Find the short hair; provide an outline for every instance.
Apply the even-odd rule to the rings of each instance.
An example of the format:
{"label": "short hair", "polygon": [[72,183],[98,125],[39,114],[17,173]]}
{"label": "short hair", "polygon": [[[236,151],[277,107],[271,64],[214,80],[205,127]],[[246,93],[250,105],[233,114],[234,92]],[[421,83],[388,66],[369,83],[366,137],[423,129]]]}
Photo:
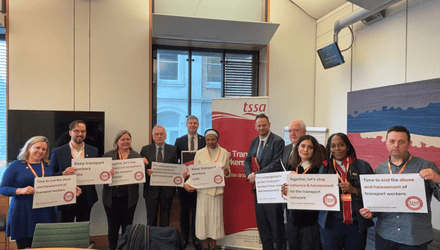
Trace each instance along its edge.
{"label": "short hair", "polygon": [[[342,133],[334,133],[327,139],[326,149],[329,154],[330,152],[331,141],[334,136],[339,136],[346,145],[348,149],[347,154],[347,156],[352,156],[356,158],[356,153],[354,147],[346,134]],[[335,157],[331,156],[330,159],[334,158]]]}
{"label": "short hair", "polygon": [[257,121],[257,119],[262,118],[268,119],[267,120],[269,123],[269,119],[268,116],[263,113],[260,113],[260,114],[256,116],[255,121]]}
{"label": "short hair", "polygon": [[[114,150],[118,150],[118,141],[124,134],[128,134],[131,140],[132,137],[129,131],[125,130],[121,130],[116,133],[113,145]],[[130,148],[131,150],[131,147]]]}
{"label": "short hair", "polygon": [[402,126],[394,126],[392,127],[387,131],[386,138],[388,138],[388,134],[391,132],[403,132],[407,134],[408,140],[409,141],[411,141],[410,137],[410,133],[408,129]]}
{"label": "short hair", "polygon": [[42,160],[47,164],[49,164],[50,163],[49,158],[49,140],[44,136],[34,136],[26,141],[25,145],[20,149],[20,153],[18,154],[17,159],[23,162],[25,162],[28,160],[29,156],[29,150],[35,143],[40,142],[45,142],[47,145],[47,149],[45,155],[44,155]]}
{"label": "short hair", "polygon": [[152,130],[152,135],[154,135],[154,130],[159,128],[163,128],[165,132],[165,136],[166,134],[166,129],[161,125],[158,124],[154,126]]}
{"label": "short hair", "polygon": [[187,117],[187,122],[186,122],[187,124],[189,120],[192,119],[196,119],[197,121],[198,122],[199,122],[198,118],[195,116],[191,115]]}
{"label": "short hair", "polygon": [[306,130],[306,126],[304,122],[305,121],[300,120],[296,120],[300,122],[300,127],[304,130]]}
{"label": "short hair", "polygon": [[[210,131],[214,131],[216,134],[217,140],[219,138],[219,134],[217,130],[212,128],[211,129],[207,129],[204,134],[205,138],[206,137],[208,132]],[[209,134],[213,134],[213,135],[215,134],[211,133]]]}
{"label": "short hair", "polygon": [[312,156],[309,160],[311,169],[315,168],[319,168],[323,165],[322,162],[323,158],[321,149],[320,145],[317,140],[313,136],[309,135],[302,135],[298,140],[294,148],[294,155],[292,165],[291,163],[292,169],[290,169],[295,171],[297,167],[301,162],[301,158],[299,155],[298,149],[302,141],[309,140],[312,142],[314,151]]}
{"label": "short hair", "polygon": [[76,120],[72,122],[69,124],[69,130],[72,130],[80,123],[84,124],[86,127],[86,123],[82,120]]}

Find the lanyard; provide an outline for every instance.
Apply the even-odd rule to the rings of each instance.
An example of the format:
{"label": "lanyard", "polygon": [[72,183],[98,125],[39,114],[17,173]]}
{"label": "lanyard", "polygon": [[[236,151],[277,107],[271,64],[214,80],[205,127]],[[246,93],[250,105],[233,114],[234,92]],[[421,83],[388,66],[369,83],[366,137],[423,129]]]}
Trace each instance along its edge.
{"label": "lanyard", "polygon": [[[410,160],[412,159],[412,154],[410,157],[405,163],[401,169],[398,173],[399,174],[401,174]],[[388,163],[389,173],[392,174],[393,174],[392,171],[390,161],[389,159]]]}
{"label": "lanyard", "polygon": [[336,168],[336,162],[334,157],[333,160],[333,164],[335,171],[338,175],[338,179],[339,178],[341,182],[346,182],[347,180],[347,172],[348,174],[350,164],[349,163],[349,158],[347,158],[346,169],[345,173],[346,173],[345,177],[345,181],[341,178],[343,177],[342,175],[343,169],[338,164],[339,169]]}
{"label": "lanyard", "polygon": [[127,159],[128,159],[128,154],[125,158],[123,157],[122,156],[122,155],[120,151],[118,151],[119,157],[120,160]]}
{"label": "lanyard", "polygon": [[[216,160],[214,162],[215,164],[218,160],[221,152],[220,153],[220,149],[219,148],[218,156]],[[209,148],[208,149],[209,156],[210,158],[210,163],[211,161],[211,154]]]}
{"label": "lanyard", "polygon": [[[74,150],[75,150],[71,142],[69,142],[69,145],[71,149],[71,154],[73,159],[76,159],[74,154],[73,151]],[[84,144],[81,150],[81,154],[80,152],[79,158],[84,158]]]}
{"label": "lanyard", "polygon": [[[38,178],[38,176],[35,171],[32,167],[30,163],[29,162],[28,160],[27,163],[29,169],[30,169],[36,178]],[[43,178],[45,176],[45,172],[43,162],[41,160],[42,175]]]}

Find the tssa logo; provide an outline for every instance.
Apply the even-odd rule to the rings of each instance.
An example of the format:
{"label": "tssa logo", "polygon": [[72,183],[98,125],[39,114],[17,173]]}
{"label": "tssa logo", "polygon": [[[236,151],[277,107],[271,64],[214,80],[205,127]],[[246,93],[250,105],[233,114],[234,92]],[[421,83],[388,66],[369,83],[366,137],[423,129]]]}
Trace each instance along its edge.
{"label": "tssa logo", "polygon": [[246,101],[244,104],[243,112],[255,112],[264,113],[266,110],[266,105],[268,104],[248,104]]}

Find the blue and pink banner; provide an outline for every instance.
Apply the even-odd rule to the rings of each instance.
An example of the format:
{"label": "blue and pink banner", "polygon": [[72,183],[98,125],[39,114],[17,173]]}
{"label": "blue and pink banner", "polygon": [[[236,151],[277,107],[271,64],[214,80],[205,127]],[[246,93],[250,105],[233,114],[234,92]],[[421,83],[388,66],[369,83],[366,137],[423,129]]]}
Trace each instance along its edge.
{"label": "blue and pink banner", "polygon": [[410,131],[411,135],[412,144],[409,150],[411,154],[431,161],[440,167],[440,79],[433,79],[424,81],[402,84],[366,90],[356,91],[348,93],[348,114],[347,129],[348,135],[356,150],[358,158],[363,159],[370,163],[373,169],[380,163],[386,160],[389,155],[385,143],[386,131],[393,126],[404,126]]}

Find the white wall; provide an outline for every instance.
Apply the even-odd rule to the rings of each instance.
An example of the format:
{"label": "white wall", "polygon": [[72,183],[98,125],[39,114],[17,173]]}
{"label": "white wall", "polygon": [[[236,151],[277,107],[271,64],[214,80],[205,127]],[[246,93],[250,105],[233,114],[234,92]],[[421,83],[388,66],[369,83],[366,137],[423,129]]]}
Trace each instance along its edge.
{"label": "white wall", "polygon": [[316,21],[310,17],[289,1],[274,0],[276,1],[270,1],[270,22],[279,23],[280,25],[269,45],[269,116],[271,123],[271,130],[282,137],[284,126],[287,126],[293,120],[300,119],[304,121],[307,126],[314,126],[314,108],[315,98],[314,94],[315,74],[315,53]]}
{"label": "white wall", "polygon": [[[367,26],[360,22],[354,23],[355,40],[352,48],[342,54],[347,62],[341,66],[325,70],[316,54],[316,78],[315,127],[328,127],[330,134],[340,131],[346,132],[347,124],[347,92],[422,80],[440,77],[440,50],[438,44],[440,44],[440,24],[437,17],[440,13],[440,2],[435,0],[414,0],[408,1],[404,0],[388,8],[385,18],[377,22]],[[334,41],[333,40],[333,26],[335,21],[357,9],[357,6],[347,3],[317,21],[317,39],[316,50]],[[348,29],[344,29],[339,35],[339,44],[341,49],[347,48],[351,42],[351,36]]]}
{"label": "white wall", "polygon": [[[385,18],[373,24],[366,26],[360,22],[354,24],[355,38],[353,47],[343,54],[346,61],[344,65],[324,70],[318,56],[316,62],[316,78],[315,127],[329,127],[329,135],[339,131],[346,132],[347,124],[347,92],[435,78],[440,78],[440,23],[438,19],[440,12],[440,0],[415,0],[403,1],[390,7]],[[357,9],[357,6],[347,3],[317,21],[317,39],[316,50],[332,42],[333,25],[335,21]],[[340,49],[347,48],[352,40],[348,29],[344,29],[339,35]],[[436,211],[440,211],[440,203],[433,200],[433,226],[439,228],[440,217]]]}
{"label": "white wall", "polygon": [[[56,0],[22,1],[10,1],[9,23],[9,109],[16,109],[95,111],[105,111],[105,150],[111,150],[115,133],[124,128],[132,133],[133,141],[132,146],[138,152],[149,140],[149,61],[149,0],[120,1],[116,0],[102,0],[86,1],[80,0],[60,1]],[[106,217],[101,200],[94,205],[92,212],[92,235],[107,235]],[[136,221],[146,222],[144,199],[140,197],[135,217]],[[98,195],[101,196],[102,187],[98,186]]]}
{"label": "white wall", "polygon": [[266,0],[221,0],[223,1],[213,0],[154,0],[154,13],[192,17],[209,18],[230,20],[243,21],[254,21],[265,22],[265,4]]}

